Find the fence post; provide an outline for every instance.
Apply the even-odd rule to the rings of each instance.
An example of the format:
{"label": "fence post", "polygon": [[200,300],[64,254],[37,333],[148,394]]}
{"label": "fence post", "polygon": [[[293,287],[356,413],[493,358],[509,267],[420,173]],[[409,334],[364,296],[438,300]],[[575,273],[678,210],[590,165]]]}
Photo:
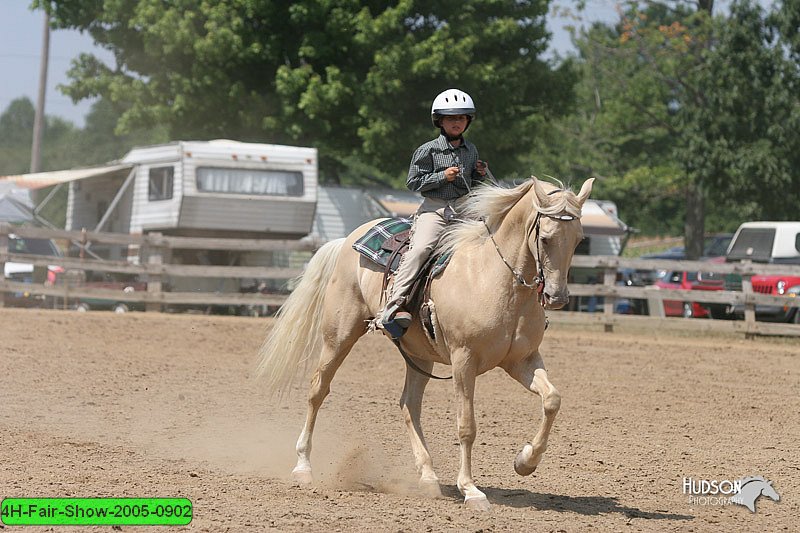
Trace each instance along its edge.
{"label": "fence post", "polygon": [[[3,272],[3,276],[2,280],[5,281],[5,262],[8,252],[8,234],[7,236],[8,226],[5,224],[0,224],[0,272]],[[6,292],[0,292],[0,308],[4,308],[5,296]]]}
{"label": "fence post", "polygon": [[[613,318],[616,299],[610,296],[606,296],[604,299],[604,332],[613,332]],[[604,286],[609,288],[609,294],[612,292],[616,282],[616,277],[617,271],[616,267],[606,267],[604,270]]]}
{"label": "fence post", "polygon": [[754,338],[756,333],[757,328],[755,316],[755,304],[753,298],[752,284],[749,276],[743,276],[742,281],[742,289],[745,299],[744,309],[745,331],[745,338],[750,339]]}
{"label": "fence post", "polygon": [[[154,232],[146,235],[144,243],[140,250],[140,260],[142,264],[151,265],[163,265],[163,250],[161,245],[154,244],[154,241],[160,241],[162,237],[161,232]],[[148,296],[156,295],[160,297],[162,290],[162,276],[161,272],[155,273],[147,272],[147,288]],[[146,312],[162,312],[162,306],[160,302],[154,301],[147,301],[145,307]]]}
{"label": "fence post", "polygon": [[666,318],[664,307],[663,300],[656,286],[653,290],[648,292],[647,302],[648,304],[648,315],[660,318]]}

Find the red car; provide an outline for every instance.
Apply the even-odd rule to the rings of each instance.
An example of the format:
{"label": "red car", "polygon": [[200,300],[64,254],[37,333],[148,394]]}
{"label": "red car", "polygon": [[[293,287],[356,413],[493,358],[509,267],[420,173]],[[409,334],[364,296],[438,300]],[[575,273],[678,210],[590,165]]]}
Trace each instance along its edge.
{"label": "red car", "polygon": [[[720,291],[724,289],[724,278],[719,274],[708,272],[662,271],[654,285],[663,289],[708,290]],[[708,304],[688,301],[663,300],[665,316],[682,316],[688,318],[694,317],[699,318],[710,316]]]}
{"label": "red car", "polygon": [[[759,275],[751,277],[752,290],[756,293],[765,294],[775,296],[787,296],[797,298],[800,294],[800,276],[772,275]],[[757,319],[760,320],[800,324],[800,308],[796,307],[782,306],[756,305],[755,310]]]}

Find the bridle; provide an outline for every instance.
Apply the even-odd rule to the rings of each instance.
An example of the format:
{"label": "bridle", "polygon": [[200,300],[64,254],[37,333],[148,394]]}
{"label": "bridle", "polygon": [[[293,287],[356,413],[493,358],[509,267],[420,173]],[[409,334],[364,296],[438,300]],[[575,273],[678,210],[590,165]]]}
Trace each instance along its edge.
{"label": "bridle", "polygon": [[[526,242],[530,239],[531,233],[536,232],[534,237],[536,242],[535,255],[535,259],[537,263],[537,272],[535,277],[529,282],[525,280],[520,270],[513,268],[503,255],[485,219],[481,219],[494,246],[500,258],[512,274],[516,282],[525,287],[532,290],[537,290],[540,302],[543,304],[545,283],[545,279],[541,257],[541,245],[539,237],[542,217],[546,217],[561,222],[566,222],[575,220],[580,217],[567,214],[560,214],[554,215],[542,213],[538,209],[534,222],[527,231],[525,236]],[[556,189],[549,192],[548,195],[564,191],[561,189]]]}

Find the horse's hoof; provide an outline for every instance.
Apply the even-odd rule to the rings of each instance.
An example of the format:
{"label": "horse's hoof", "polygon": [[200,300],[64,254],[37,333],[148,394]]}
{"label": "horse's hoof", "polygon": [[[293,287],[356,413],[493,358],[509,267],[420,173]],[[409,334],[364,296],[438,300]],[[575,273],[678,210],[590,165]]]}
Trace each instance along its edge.
{"label": "horse's hoof", "polygon": [[467,508],[478,511],[486,511],[490,510],[491,506],[488,500],[485,495],[480,496],[472,497],[465,497],[465,504]]}
{"label": "horse's hoof", "polygon": [[311,485],[313,482],[313,478],[311,470],[308,468],[295,467],[292,472],[292,480],[298,484],[303,485]]}
{"label": "horse's hoof", "polygon": [[429,480],[420,479],[418,483],[418,487],[424,496],[426,497],[435,499],[443,497],[440,486],[439,482],[435,479]]}
{"label": "horse's hoof", "polygon": [[538,465],[538,462],[531,466],[526,463],[526,458],[531,457],[533,448],[531,444],[526,444],[523,448],[517,455],[514,462],[514,468],[516,473],[522,476],[527,476],[533,473]]}

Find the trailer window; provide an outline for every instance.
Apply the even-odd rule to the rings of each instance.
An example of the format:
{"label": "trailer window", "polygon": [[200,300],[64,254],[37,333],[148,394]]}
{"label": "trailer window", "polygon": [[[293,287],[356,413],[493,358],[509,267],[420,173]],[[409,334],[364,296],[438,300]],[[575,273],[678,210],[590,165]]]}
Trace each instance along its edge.
{"label": "trailer window", "polygon": [[149,201],[154,201],[167,200],[173,198],[174,166],[168,166],[166,167],[149,168],[149,176],[148,197]]}
{"label": "trailer window", "polygon": [[303,176],[301,171],[288,171],[253,169],[229,168],[199,167],[196,172],[197,191],[238,194],[282,196],[303,196]]}

